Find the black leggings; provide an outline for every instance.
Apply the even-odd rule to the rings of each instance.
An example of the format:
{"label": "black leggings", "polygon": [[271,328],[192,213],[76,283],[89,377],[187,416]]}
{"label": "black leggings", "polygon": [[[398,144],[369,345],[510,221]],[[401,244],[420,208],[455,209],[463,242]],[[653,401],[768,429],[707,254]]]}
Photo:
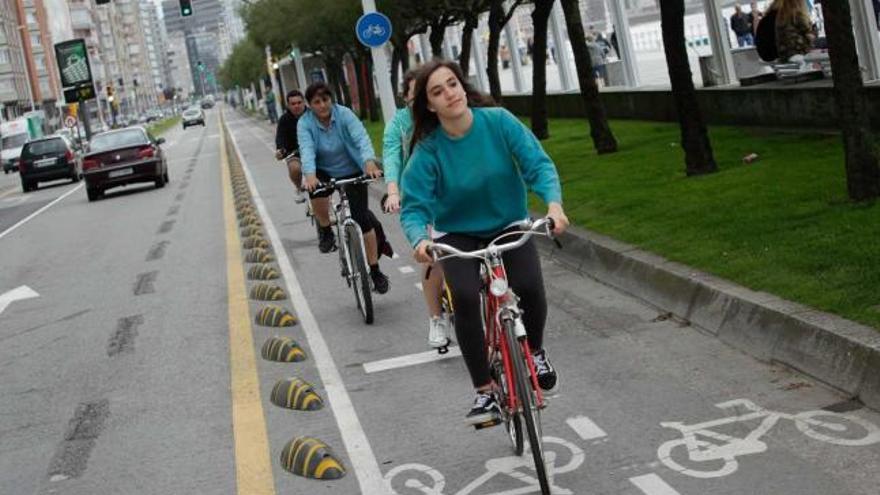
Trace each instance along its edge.
{"label": "black leggings", "polygon": [[[365,235],[374,229],[373,219],[376,218],[369,212],[368,201],[368,193],[367,184],[345,185],[345,191],[349,201],[351,217],[360,227]],[[321,183],[328,182],[332,179],[327,173],[321,170],[316,170],[316,176]],[[332,193],[328,191],[324,192],[310,194],[311,198],[329,197]],[[335,178],[339,180],[348,179],[364,176],[362,173]]]}
{"label": "black leggings", "polygon": [[[458,342],[475,388],[481,387],[491,382],[485,347],[485,337],[482,327],[479,293],[481,284],[479,259],[448,258],[442,262],[445,279],[452,293],[455,316],[455,329]],[[542,349],[543,335],[547,312],[547,307],[539,255],[532,239],[520,248],[502,254],[508,277],[508,283],[520,299],[519,304],[530,347],[534,351]],[[482,248],[491,240],[458,234],[448,234],[437,240],[466,252]],[[503,242],[516,240],[516,236],[511,236]]]}

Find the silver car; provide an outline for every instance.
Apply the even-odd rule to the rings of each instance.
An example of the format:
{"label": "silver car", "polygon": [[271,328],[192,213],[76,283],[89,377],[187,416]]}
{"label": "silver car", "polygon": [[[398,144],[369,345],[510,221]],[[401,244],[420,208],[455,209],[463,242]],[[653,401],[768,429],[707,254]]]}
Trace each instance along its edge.
{"label": "silver car", "polygon": [[204,113],[202,109],[197,107],[190,107],[183,112],[182,117],[182,124],[184,130],[189,126],[198,125],[206,126]]}

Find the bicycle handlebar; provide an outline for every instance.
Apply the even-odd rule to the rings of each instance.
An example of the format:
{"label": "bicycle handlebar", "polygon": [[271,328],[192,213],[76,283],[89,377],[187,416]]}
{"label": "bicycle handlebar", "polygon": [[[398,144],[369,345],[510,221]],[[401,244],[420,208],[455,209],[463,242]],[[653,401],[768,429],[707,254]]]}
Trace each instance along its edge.
{"label": "bicycle handlebar", "polygon": [[367,176],[361,176],[349,179],[332,179],[328,182],[323,183],[319,183],[317,187],[312,191],[313,195],[315,193],[337,190],[346,185],[367,184],[375,181],[377,179]]}
{"label": "bicycle handlebar", "polygon": [[[432,243],[428,249],[433,255],[436,262],[449,257],[455,257],[485,259],[487,255],[497,254],[516,249],[522,246],[534,235],[545,235],[550,237],[555,224],[552,218],[546,217],[534,221],[526,220],[520,224],[524,229],[502,234],[491,241],[486,248],[473,251],[463,251],[449,245],[441,243]],[[517,241],[499,244],[498,241],[506,237],[518,234],[522,235]]]}

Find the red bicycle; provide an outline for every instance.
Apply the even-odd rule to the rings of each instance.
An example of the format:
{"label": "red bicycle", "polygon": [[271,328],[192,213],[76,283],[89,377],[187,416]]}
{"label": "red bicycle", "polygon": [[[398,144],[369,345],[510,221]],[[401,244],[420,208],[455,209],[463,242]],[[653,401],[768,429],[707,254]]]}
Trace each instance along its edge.
{"label": "red bicycle", "polygon": [[[545,406],[544,398],[538,382],[531,350],[529,346],[518,303],[519,299],[508,285],[502,254],[521,247],[534,235],[549,235],[553,228],[553,219],[544,218],[536,221],[523,221],[522,229],[505,233],[494,239],[483,249],[467,252],[445,244],[432,243],[431,250],[437,262],[452,257],[477,259],[481,261],[481,275],[482,283],[480,293],[484,327],[487,358],[492,376],[498,386],[498,397],[502,412],[501,419],[505,425],[516,455],[522,455],[524,451],[524,440],[522,428],[524,422],[542,495],[550,495],[550,485],[544,459],[540,413]],[[496,421],[477,425],[477,429],[493,426],[500,422]],[[516,240],[505,243],[499,242],[513,236],[520,236]]]}

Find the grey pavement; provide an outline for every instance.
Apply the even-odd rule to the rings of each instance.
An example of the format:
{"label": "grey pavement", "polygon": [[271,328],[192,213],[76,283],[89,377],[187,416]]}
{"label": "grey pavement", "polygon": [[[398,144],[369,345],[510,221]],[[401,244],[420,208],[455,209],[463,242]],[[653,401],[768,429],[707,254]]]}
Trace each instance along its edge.
{"label": "grey pavement", "polygon": [[[228,297],[217,110],[211,110],[206,128],[174,129],[167,134],[171,182],[166,188],[138,187],[90,204],[80,188],[5,236],[0,228],[0,296],[25,284],[40,296],[10,303],[0,317],[0,494],[226,494],[236,492],[236,455],[232,431]],[[880,414],[788,368],[759,361],[635,299],[548,259],[543,262],[550,306],[546,345],[562,375],[563,391],[543,413],[544,436],[557,494],[808,494],[877,494],[880,453]],[[342,383],[323,383],[314,348],[301,325],[284,330],[253,326],[255,352],[270,335],[290,335],[302,344],[310,359],[293,365],[258,361],[259,385],[276,493],[381,494],[364,490],[346,439],[360,425],[375,463],[394,494],[473,495],[536,493],[527,458],[514,457],[502,428],[474,432],[462,423],[472,395],[463,361],[456,357],[367,373],[364,364],[426,352],[427,327],[417,270],[393,216],[379,215],[400,257],[381,261],[393,284],[389,294],[376,297],[375,325],[364,325],[339,274],[336,254],[321,255],[302,206],[295,204],[284,167],[272,158],[272,135],[266,127],[226,109],[229,127],[280,243],[274,249],[287,255],[332,358]],[[299,479],[279,466],[280,449],[295,436],[314,436],[329,444],[350,472],[339,481]],[[18,176],[0,176],[0,223],[12,225],[77,185],[61,185],[25,195],[11,189]],[[297,412],[277,408],[267,400],[275,381],[292,376],[307,380],[328,401],[323,411]],[[328,399],[328,388],[342,386],[352,407]],[[307,308],[284,300],[280,304],[303,316]],[[353,413],[357,424],[336,421]]]}
{"label": "grey pavement", "polygon": [[[171,182],[163,189],[139,186],[108,191],[106,199],[89,204],[82,188],[0,240],[0,293],[25,284],[38,293],[39,297],[12,303],[0,316],[0,423],[0,494],[229,493],[235,479],[231,446],[228,347],[224,235],[221,206],[217,119],[209,112],[208,127],[168,132]],[[62,192],[63,187],[29,194],[23,205]],[[163,256],[147,261],[150,248],[165,241]],[[12,208],[0,210],[0,218],[24,213]],[[160,234],[163,223],[173,221],[171,230]]]}

